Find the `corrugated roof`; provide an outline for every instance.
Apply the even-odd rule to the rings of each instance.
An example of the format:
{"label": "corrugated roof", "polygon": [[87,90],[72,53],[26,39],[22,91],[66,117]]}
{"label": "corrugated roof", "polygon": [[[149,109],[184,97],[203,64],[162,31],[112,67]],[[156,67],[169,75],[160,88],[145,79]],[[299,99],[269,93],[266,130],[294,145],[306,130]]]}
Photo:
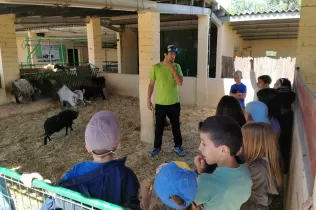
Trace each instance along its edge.
{"label": "corrugated roof", "polygon": [[280,13],[296,12],[300,12],[300,7],[299,5],[295,5],[290,8],[284,9],[280,9],[273,7],[267,10],[266,8],[252,10],[250,11],[245,11],[241,13],[232,14],[228,14],[228,16],[233,16],[250,15],[263,14]]}

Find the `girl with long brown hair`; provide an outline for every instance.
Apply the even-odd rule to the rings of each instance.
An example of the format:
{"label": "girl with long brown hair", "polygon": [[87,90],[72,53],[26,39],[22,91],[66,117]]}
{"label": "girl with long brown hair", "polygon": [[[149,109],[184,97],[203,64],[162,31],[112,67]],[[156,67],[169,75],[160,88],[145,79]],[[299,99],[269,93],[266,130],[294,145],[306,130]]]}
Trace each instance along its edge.
{"label": "girl with long brown hair", "polygon": [[272,201],[272,195],[278,195],[278,189],[282,183],[282,174],[278,154],[278,150],[275,138],[276,138],[272,128],[269,124],[263,123],[247,123],[242,127],[243,143],[243,157],[246,164],[249,168],[251,173],[252,182],[253,182],[251,195],[248,201],[242,205],[241,210],[254,210],[252,209],[261,210],[268,210],[270,205]]}

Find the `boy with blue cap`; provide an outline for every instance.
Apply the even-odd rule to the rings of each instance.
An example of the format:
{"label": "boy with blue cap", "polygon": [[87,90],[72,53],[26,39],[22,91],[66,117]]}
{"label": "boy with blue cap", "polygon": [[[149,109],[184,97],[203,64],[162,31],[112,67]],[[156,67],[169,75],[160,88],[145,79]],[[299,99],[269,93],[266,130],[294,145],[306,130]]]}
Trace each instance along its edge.
{"label": "boy with blue cap", "polygon": [[144,196],[142,200],[142,208],[152,210],[156,209],[163,210],[161,209],[170,210],[170,209],[185,210],[192,209],[192,204],[195,197],[197,193],[197,174],[193,171],[191,171],[188,165],[184,162],[175,161],[167,164],[163,164],[159,166],[156,172],[157,174],[153,183],[145,193],[145,191],[142,193]]}
{"label": "boy with blue cap", "polygon": [[268,108],[265,104],[260,101],[251,101],[253,102],[249,102],[246,106],[244,115],[247,122],[252,122],[250,121],[257,122],[261,122],[265,123],[270,124],[268,109]]}

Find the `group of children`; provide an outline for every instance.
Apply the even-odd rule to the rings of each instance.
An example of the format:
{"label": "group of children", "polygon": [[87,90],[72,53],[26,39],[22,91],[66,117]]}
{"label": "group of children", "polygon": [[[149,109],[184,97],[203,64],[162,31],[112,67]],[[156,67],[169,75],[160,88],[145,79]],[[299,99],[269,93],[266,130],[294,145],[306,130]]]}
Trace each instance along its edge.
{"label": "group of children", "polygon": [[[231,86],[230,96],[233,97],[239,101],[238,109],[236,103],[228,102],[228,96],[221,98],[231,104],[225,109],[230,111],[225,113],[236,119],[242,127],[243,143],[242,150],[238,154],[248,167],[250,171],[252,180],[252,192],[248,201],[241,206],[241,210],[252,209],[268,209],[274,195],[279,194],[279,189],[282,183],[286,184],[286,179],[284,175],[289,173],[290,155],[292,136],[293,114],[291,106],[295,99],[295,94],[292,90],[290,81],[285,78],[278,79],[273,88],[269,87],[272,81],[269,75],[262,75],[257,78],[257,88],[254,100],[245,105],[244,100],[247,93],[247,89],[245,85],[241,83],[242,75],[240,71],[235,71],[234,76],[235,84]],[[253,60],[251,60],[251,67],[253,71]]]}
{"label": "group of children", "polygon": [[[140,184],[134,172],[124,165],[126,158],[115,160],[113,156],[120,143],[119,121],[113,112],[102,111],[95,114],[87,125],[85,133],[85,143],[87,151],[92,154],[93,161],[78,163],[68,172],[64,176],[58,185],[81,193],[87,196],[104,200],[128,209],[159,210],[179,209],[196,210],[262,210],[269,209],[273,196],[278,194],[283,180],[283,174],[287,172],[289,157],[291,125],[293,118],[291,108],[295,95],[291,89],[291,84],[288,80],[283,78],[278,80],[274,89],[269,88],[272,79],[266,75],[258,77],[258,101],[254,101],[245,105],[244,101],[247,91],[245,85],[241,83],[242,76],[240,71],[236,71],[234,77],[236,84],[231,87],[230,96],[223,96],[218,105],[215,116],[209,117],[198,124],[200,143],[198,150],[201,154],[193,158],[196,170],[192,170],[185,162],[174,161],[160,165],[157,169],[155,178]],[[42,209],[64,209],[56,198],[48,197]],[[22,177],[29,186],[33,179],[39,176],[24,174]]]}

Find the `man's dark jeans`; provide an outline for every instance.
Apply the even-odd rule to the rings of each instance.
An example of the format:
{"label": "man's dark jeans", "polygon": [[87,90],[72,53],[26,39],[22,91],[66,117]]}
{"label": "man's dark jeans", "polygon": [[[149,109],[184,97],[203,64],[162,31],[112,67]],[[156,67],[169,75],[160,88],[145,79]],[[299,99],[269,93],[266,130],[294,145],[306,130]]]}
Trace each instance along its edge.
{"label": "man's dark jeans", "polygon": [[182,145],[182,138],[180,128],[180,112],[181,108],[180,107],[180,103],[175,103],[177,104],[169,105],[162,105],[156,104],[155,109],[156,126],[155,131],[155,137],[154,148],[161,148],[162,143],[162,139],[165,125],[166,115],[170,120],[170,121],[172,128],[172,132],[173,134],[175,147],[181,147]]}

